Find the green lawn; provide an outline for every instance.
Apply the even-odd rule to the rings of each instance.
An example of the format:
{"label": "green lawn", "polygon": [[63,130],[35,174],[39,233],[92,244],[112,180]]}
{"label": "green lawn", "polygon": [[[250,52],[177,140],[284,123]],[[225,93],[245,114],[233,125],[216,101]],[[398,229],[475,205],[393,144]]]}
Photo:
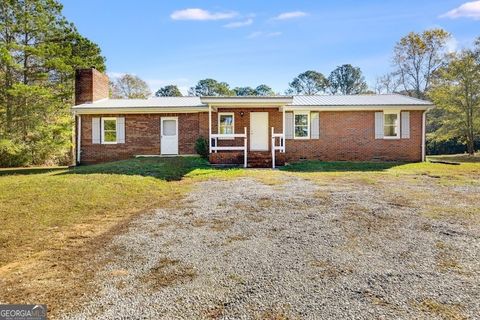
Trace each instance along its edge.
{"label": "green lawn", "polygon": [[187,184],[167,182],[171,180],[179,180],[187,173],[194,169],[209,167],[203,159],[196,158],[137,159],[90,166],[81,166],[73,169],[63,168],[0,169],[0,219],[2,227],[0,231],[0,243],[3,251],[0,257],[0,267],[5,264],[50,248],[74,225],[92,224],[96,227],[107,226],[110,222],[122,219],[134,213],[165,205],[169,201],[180,197],[187,188]]}

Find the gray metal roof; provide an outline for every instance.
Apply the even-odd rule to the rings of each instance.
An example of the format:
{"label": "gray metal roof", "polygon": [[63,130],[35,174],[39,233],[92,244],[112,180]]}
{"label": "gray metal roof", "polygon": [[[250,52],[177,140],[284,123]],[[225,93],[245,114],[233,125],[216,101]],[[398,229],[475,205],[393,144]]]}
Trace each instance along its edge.
{"label": "gray metal roof", "polygon": [[104,99],[96,101],[93,103],[89,103],[75,106],[73,109],[93,108],[120,108],[149,107],[166,107],[170,108],[193,107],[202,107],[206,106],[200,102],[200,97],[186,96],[188,97],[157,97],[146,99]]}
{"label": "gray metal roof", "polygon": [[285,105],[293,107],[315,107],[349,107],[390,106],[419,106],[427,108],[434,105],[430,102],[397,94],[386,94],[384,95],[335,95],[291,96],[259,97],[214,97],[216,98],[190,96],[184,97],[155,97],[147,99],[103,99],[90,103],[74,106],[73,109],[88,109],[93,110],[97,109],[158,108],[197,108],[206,107],[207,103],[202,103],[202,99],[209,103],[216,101],[227,104],[231,103],[233,104],[243,102],[268,102],[270,99],[272,103],[277,102],[283,99],[283,103],[288,103],[289,99],[293,102]]}
{"label": "gray metal roof", "polygon": [[425,106],[432,105],[431,102],[410,97],[398,94],[381,94],[377,95],[373,94],[371,95],[324,95],[302,96],[294,96],[292,106],[389,106],[393,105],[397,106],[408,105],[420,105]]}

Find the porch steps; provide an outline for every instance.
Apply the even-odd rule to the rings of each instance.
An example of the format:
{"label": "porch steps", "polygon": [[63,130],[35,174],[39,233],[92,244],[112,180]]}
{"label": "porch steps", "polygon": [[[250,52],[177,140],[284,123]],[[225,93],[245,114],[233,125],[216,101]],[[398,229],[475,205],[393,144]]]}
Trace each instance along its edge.
{"label": "porch steps", "polygon": [[[244,157],[243,152],[233,151],[221,151],[217,153],[210,153],[209,160],[212,165],[226,166],[233,165],[243,166],[244,161]],[[247,166],[250,168],[271,168],[272,166],[271,151],[250,151],[247,155]],[[276,166],[283,166],[285,163],[285,154],[276,151]]]}
{"label": "porch steps", "polygon": [[[249,152],[248,155],[247,166],[251,168],[271,168],[272,166],[272,157],[271,152]],[[280,166],[284,165],[285,161],[284,156],[278,152],[276,154],[276,166]]]}

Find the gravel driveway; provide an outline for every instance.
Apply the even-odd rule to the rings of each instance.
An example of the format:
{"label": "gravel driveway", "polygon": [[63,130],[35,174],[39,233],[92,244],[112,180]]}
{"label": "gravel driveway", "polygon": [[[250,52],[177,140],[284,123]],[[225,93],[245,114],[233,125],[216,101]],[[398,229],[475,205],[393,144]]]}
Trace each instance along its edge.
{"label": "gravel driveway", "polygon": [[295,176],[286,176],[283,184],[265,185],[251,177],[229,181],[210,181],[198,183],[190,195],[174,207],[144,215],[134,221],[125,233],[117,236],[98,256],[99,261],[106,261],[105,268],[99,271],[95,280],[98,291],[86,304],[68,318],[136,319],[140,318],[173,319],[377,319],[456,317],[476,318],[480,313],[480,233],[479,228],[429,219],[419,214],[415,206],[387,200],[375,186],[344,183],[318,185]]}

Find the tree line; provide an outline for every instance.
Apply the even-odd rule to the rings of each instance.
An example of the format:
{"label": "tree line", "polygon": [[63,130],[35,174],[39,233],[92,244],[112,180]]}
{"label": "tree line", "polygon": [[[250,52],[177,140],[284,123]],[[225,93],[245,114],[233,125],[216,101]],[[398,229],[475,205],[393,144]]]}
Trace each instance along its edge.
{"label": "tree line", "polygon": [[[320,72],[312,70],[305,71],[297,76],[290,82],[285,94],[289,95],[294,94],[298,95],[333,94],[352,94],[373,93],[368,90],[368,86],[359,67],[355,67],[349,64],[346,64],[338,67],[330,73],[328,79]],[[188,96],[269,96],[280,95],[280,93],[276,93],[271,87],[265,84],[261,84],[253,88],[249,86],[231,88],[229,84],[225,82],[221,82],[210,78],[199,80],[196,85],[190,88],[188,92]],[[146,82],[141,79],[137,76],[126,74],[111,82],[111,90],[113,98],[147,98],[152,95]],[[159,97],[166,96],[174,97],[183,96],[177,85],[168,85],[159,89],[155,92],[155,96]]]}

